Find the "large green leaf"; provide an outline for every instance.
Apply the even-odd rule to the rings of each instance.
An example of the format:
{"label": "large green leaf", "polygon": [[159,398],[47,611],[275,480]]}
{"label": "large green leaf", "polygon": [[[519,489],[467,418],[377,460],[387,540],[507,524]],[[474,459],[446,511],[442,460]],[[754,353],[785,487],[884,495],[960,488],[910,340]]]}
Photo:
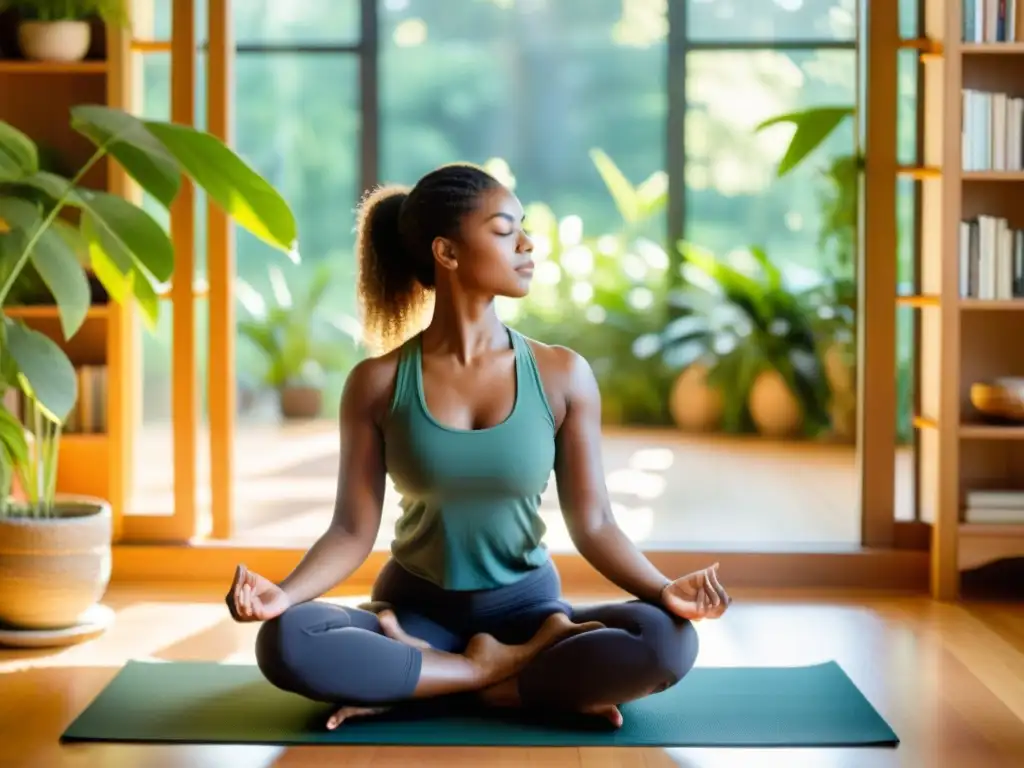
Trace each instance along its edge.
{"label": "large green leaf", "polygon": [[13,464],[26,463],[29,457],[29,451],[24,429],[22,425],[16,417],[8,411],[4,405],[0,402],[0,444],[7,452],[9,461]]}
{"label": "large green leaf", "polygon": [[80,206],[81,202],[77,194],[77,189],[72,185],[71,181],[57,174],[45,171],[39,171],[21,180],[20,183],[42,191],[54,201],[61,200],[66,204],[74,206]]}
{"label": "large green leaf", "polygon": [[64,339],[70,339],[77,333],[85,319],[91,302],[88,280],[76,254],[62,238],[52,228],[43,233],[33,249],[31,259],[38,273],[50,290],[59,308]]}
{"label": "large green leaf", "polygon": [[94,226],[92,217],[86,214],[81,217],[81,235],[87,246],[89,263],[93,272],[105,288],[114,302],[121,305],[131,297],[131,277],[134,267],[131,257],[124,249],[116,246],[105,247],[103,241],[104,234]]}
{"label": "large green leaf", "polygon": [[86,105],[72,107],[71,127],[107,151],[143,189],[168,208],[180,189],[181,168],[165,146],[149,131],[141,120],[120,110],[97,105]]}
{"label": "large green leaf", "polygon": [[19,370],[22,388],[37,401],[44,412],[53,420],[63,423],[74,406],[77,398],[77,380],[73,366],[60,348],[47,336],[5,317],[8,350]]}
{"label": "large green leaf", "polygon": [[170,279],[174,269],[174,255],[173,246],[166,232],[149,213],[121,197],[112,194],[82,189],[79,194],[91,223],[91,230],[100,236],[102,246],[109,252],[118,252],[115,257],[120,263],[133,262],[148,271],[157,281],[165,282]]}
{"label": "large green leaf", "polygon": [[39,165],[38,150],[35,144],[27,135],[8,123],[0,120],[0,182],[16,181],[37,172]]}
{"label": "large green leaf", "polygon": [[159,313],[159,298],[148,272],[139,266],[131,253],[104,229],[98,227],[94,217],[88,214],[82,217],[81,232],[88,245],[89,258],[93,272],[115,302],[121,305],[134,296],[143,312],[143,318],[150,329],[155,328]]}
{"label": "large green leaf", "polygon": [[603,180],[623,220],[628,223],[633,223],[637,220],[639,213],[639,208],[635,189],[611,158],[601,150],[593,149],[590,153],[591,159]]}
{"label": "large green leaf", "polygon": [[668,175],[661,171],[655,173],[636,187],[637,215],[638,220],[642,221],[648,219],[663,210],[667,203],[668,197]]}
{"label": "large green leaf", "polygon": [[69,339],[76,334],[84,321],[90,304],[90,293],[87,279],[75,253],[58,233],[51,226],[38,233],[44,222],[36,206],[16,198],[0,198],[0,217],[25,232],[25,246],[31,238],[36,237],[30,256],[32,263],[52,294],[58,307],[64,336]]}
{"label": "large green leaf", "polygon": [[786,122],[793,123],[796,129],[785,154],[779,164],[777,174],[780,178],[797,166],[812,152],[847,118],[854,114],[854,107],[818,107],[774,117],[760,123],[755,130],[759,131],[771,126]]}
{"label": "large green leaf", "polygon": [[55,233],[65,242],[67,246],[75,255],[80,265],[85,268],[89,267],[89,257],[88,244],[78,228],[75,227],[65,220],[58,218],[53,221],[51,225]]}
{"label": "large green leaf", "polygon": [[39,207],[29,202],[16,197],[0,196],[0,219],[4,220],[10,227],[22,229],[30,236],[38,224],[42,221]]}
{"label": "large green leaf", "polygon": [[131,287],[137,302],[143,313],[143,319],[151,332],[155,330],[159,316],[160,302],[158,293],[152,282],[146,274],[136,267],[133,271],[131,278]]}
{"label": "large green leaf", "polygon": [[147,129],[159,139],[196,183],[241,226],[257,237],[295,257],[297,226],[294,216],[288,204],[272,186],[215,136],[181,125],[156,121],[146,122]]}

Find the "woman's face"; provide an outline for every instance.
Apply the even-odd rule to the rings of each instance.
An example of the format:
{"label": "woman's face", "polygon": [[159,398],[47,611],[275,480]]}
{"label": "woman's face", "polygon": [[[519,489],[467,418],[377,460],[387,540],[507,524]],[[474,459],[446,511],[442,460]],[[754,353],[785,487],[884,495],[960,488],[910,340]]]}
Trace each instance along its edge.
{"label": "woman's face", "polygon": [[464,291],[517,298],[525,296],[529,291],[534,269],[532,257],[533,243],[524,229],[524,210],[517,197],[502,186],[484,192],[475,211],[463,218],[459,241],[451,243],[453,259],[444,259],[442,264],[451,277]]}

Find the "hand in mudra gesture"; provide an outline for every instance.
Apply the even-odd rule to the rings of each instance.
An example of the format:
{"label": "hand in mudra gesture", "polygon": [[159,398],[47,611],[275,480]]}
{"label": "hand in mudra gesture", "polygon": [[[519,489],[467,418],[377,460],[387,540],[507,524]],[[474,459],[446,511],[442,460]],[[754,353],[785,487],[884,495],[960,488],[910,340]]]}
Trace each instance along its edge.
{"label": "hand in mudra gesture", "polygon": [[233,619],[241,622],[269,620],[282,614],[290,605],[290,600],[285,592],[277,585],[260,575],[248,570],[244,565],[238,564],[231,587],[226,597],[226,602]]}
{"label": "hand in mudra gesture", "polygon": [[661,596],[662,602],[669,611],[683,618],[695,621],[706,618],[718,618],[722,616],[732,601],[717,578],[718,562],[709,567],[679,578],[664,587]]}

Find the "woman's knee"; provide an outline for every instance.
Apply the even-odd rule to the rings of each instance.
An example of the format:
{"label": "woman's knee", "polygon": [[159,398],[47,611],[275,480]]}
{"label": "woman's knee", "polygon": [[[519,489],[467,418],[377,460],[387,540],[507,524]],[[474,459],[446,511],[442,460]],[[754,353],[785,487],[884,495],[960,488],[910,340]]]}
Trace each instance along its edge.
{"label": "woman's knee", "polygon": [[262,673],[274,684],[281,684],[290,671],[291,661],[294,655],[291,651],[301,636],[295,625],[302,620],[302,605],[289,608],[282,615],[263,622],[257,633],[255,645],[256,662]]}
{"label": "woman's knee", "polygon": [[649,650],[652,661],[669,685],[678,682],[694,667],[699,650],[699,638],[693,623],[669,613],[665,608],[645,603],[635,603],[634,608],[640,631],[640,637]]}
{"label": "woman's knee", "polygon": [[313,602],[292,606],[279,616],[264,622],[258,631],[255,646],[255,654],[258,667],[270,683],[287,690],[299,692],[307,687],[305,682],[313,672],[309,667],[316,658],[311,647],[315,640],[316,628],[325,622],[324,606]]}

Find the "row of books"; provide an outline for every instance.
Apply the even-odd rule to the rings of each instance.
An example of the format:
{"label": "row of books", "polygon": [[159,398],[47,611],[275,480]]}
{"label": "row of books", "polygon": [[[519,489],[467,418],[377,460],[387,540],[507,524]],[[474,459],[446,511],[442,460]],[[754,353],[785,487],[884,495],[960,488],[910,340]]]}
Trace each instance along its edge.
{"label": "row of books", "polygon": [[963,517],[965,523],[1019,525],[1024,524],[1024,491],[1014,490],[972,490],[967,493],[966,504]]}
{"label": "row of books", "polygon": [[960,223],[959,238],[959,291],[962,298],[997,300],[1024,298],[1024,230],[1012,230],[1005,218],[983,215]]}
{"label": "row of books", "polygon": [[1024,0],[963,0],[963,42],[975,43],[1015,42],[1024,40]]}
{"label": "row of books", "polygon": [[1024,171],[1024,98],[1013,97],[1007,94],[964,89],[962,94],[963,100],[962,137],[962,163],[964,171]]}
{"label": "row of books", "polygon": [[[63,433],[93,434],[107,432],[107,388],[108,384],[107,367],[103,365],[84,365],[76,368],[78,391],[78,398],[63,427]],[[25,424],[30,424],[31,414],[28,413],[28,402],[20,391],[12,388],[4,392],[4,404],[8,411]]]}

